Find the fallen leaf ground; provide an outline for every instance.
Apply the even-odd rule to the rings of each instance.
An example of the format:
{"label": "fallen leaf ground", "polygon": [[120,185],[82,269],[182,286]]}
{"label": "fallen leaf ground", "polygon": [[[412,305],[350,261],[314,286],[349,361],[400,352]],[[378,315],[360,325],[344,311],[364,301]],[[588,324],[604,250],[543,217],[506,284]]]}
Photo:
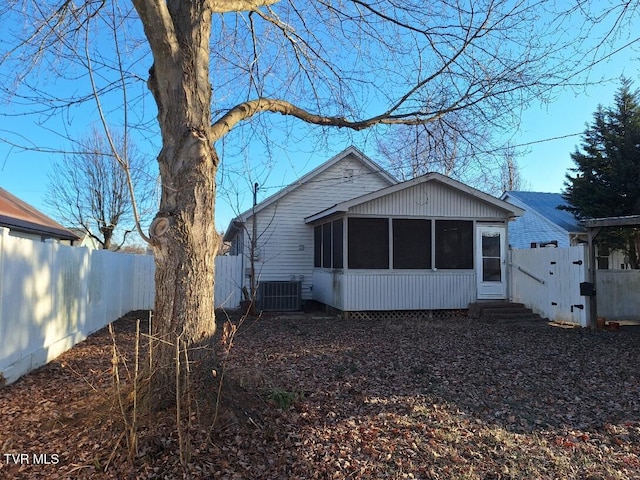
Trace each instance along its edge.
{"label": "fallen leaf ground", "polygon": [[[463,317],[434,320],[348,321],[307,314],[245,320],[238,330],[219,377],[231,409],[223,408],[213,430],[193,429],[194,451],[188,467],[180,466],[177,434],[160,420],[140,422],[137,454],[133,463],[128,460],[126,438],[113,396],[110,334],[103,329],[55,361],[0,390],[0,478],[75,478],[376,479],[640,479],[640,328],[628,326],[612,332],[559,328],[540,323],[488,323]],[[129,315],[114,324],[118,349],[132,365],[136,318],[143,315]]]}

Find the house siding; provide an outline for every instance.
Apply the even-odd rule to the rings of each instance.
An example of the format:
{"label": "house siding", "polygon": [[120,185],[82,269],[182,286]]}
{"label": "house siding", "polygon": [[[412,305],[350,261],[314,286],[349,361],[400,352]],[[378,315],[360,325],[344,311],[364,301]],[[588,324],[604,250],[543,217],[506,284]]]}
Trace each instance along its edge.
{"label": "house siding", "polygon": [[415,216],[420,217],[446,217],[500,220],[504,219],[504,212],[489,204],[480,201],[476,198],[458,191],[446,185],[436,182],[427,182],[408,188],[404,190],[357,205],[349,209],[349,215]]}
{"label": "house siding", "polygon": [[475,278],[475,272],[461,272],[445,274],[431,272],[426,274],[401,274],[359,275],[355,274],[347,275],[344,280],[345,296],[344,311],[379,310],[453,309],[458,308],[467,308],[469,303],[475,301],[476,295]]}
{"label": "house siding", "polygon": [[343,311],[429,310],[452,309],[466,309],[468,304],[476,300],[476,276],[475,271],[440,272],[428,271],[402,272],[384,270],[364,272],[360,271],[348,271],[342,272],[317,270],[314,274],[314,299]]}
{"label": "house siding", "polygon": [[[374,165],[360,159],[357,152],[345,152],[344,156],[336,157],[322,167],[305,176],[296,184],[270,197],[258,206],[256,223],[258,233],[256,271],[257,281],[297,281],[302,283],[302,298],[316,300],[343,311],[461,309],[477,299],[476,265],[454,270],[443,264],[438,268],[419,270],[401,269],[393,270],[349,269],[347,261],[342,269],[314,268],[314,227],[344,217],[416,218],[436,220],[445,219],[468,220],[476,227],[490,224],[503,225],[509,217],[522,211],[461,184],[435,173],[397,185],[390,176],[379,173]],[[240,216],[244,221],[243,252],[249,257],[251,246],[249,236],[253,229],[251,211]],[[345,220],[342,250],[347,256],[348,228],[349,222]],[[249,283],[248,270],[250,262],[245,258],[243,281],[245,286]],[[322,264],[328,265],[329,255],[325,255]],[[392,244],[392,229],[388,230],[389,240]],[[360,241],[368,242],[368,232]],[[469,247],[474,248],[475,236]]]}
{"label": "house siding", "polygon": [[[348,269],[341,270],[315,269],[313,277],[313,299],[344,311],[374,311],[464,309],[468,304],[477,300],[478,294],[476,261],[469,270],[445,270],[427,269],[423,270],[389,269],[374,270]],[[347,217],[367,216],[393,218],[459,219],[473,221],[474,231],[478,224],[504,226],[508,215],[504,210],[471,195],[436,181],[432,181],[412,186],[351,207],[347,211]],[[345,233],[345,242],[348,236],[348,222]]]}
{"label": "house siding", "polygon": [[[312,299],[313,249],[313,227],[304,223],[304,218],[336,204],[377,190],[389,186],[389,183],[376,174],[353,155],[348,155],[332,166],[257,213],[258,249],[259,261],[255,263],[258,281],[289,281],[293,278],[302,282],[302,299]],[[251,242],[245,237],[244,242],[244,251],[248,258]],[[246,232],[252,232],[253,219],[249,218],[246,224]],[[245,275],[245,286],[250,281]],[[250,265],[247,259],[245,267]]]}
{"label": "house siding", "polygon": [[340,310],[344,310],[343,280],[345,276],[343,270],[331,270],[315,269],[313,272],[313,299],[324,304]]}

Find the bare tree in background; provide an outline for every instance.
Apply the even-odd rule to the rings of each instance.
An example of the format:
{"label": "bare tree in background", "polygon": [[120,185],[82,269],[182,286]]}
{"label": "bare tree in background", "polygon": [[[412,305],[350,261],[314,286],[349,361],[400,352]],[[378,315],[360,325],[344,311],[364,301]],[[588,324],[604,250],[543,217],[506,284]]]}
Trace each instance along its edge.
{"label": "bare tree in background", "polygon": [[[66,155],[55,162],[50,178],[46,201],[57,213],[57,218],[64,224],[71,227],[78,227],[97,242],[102,249],[119,250],[125,243],[128,235],[136,230],[131,197],[128,185],[127,173],[113,154],[111,146],[102,132],[94,128],[87,137],[78,141],[78,152]],[[156,206],[153,201],[156,181],[149,173],[149,159],[145,157],[121,136],[114,139],[114,146],[128,166],[132,183],[137,194],[136,199],[142,214],[148,217]]]}
{"label": "bare tree in background", "polygon": [[[583,13],[590,6],[581,1],[580,9],[557,11],[556,1],[470,0],[441,1],[283,0],[183,0],[23,1],[3,4],[3,75],[34,82],[18,90],[10,86],[6,92],[11,98],[33,98],[35,107],[68,110],[71,101],[80,102],[144,79],[157,108],[157,119],[162,145],[157,157],[162,185],[160,208],[149,230],[156,263],[156,292],[153,358],[150,405],[157,409],[209,382],[213,367],[214,302],[213,298],[215,243],[214,208],[220,144],[244,138],[272,135],[271,123],[282,117],[322,127],[361,130],[382,125],[417,125],[433,123],[453,112],[466,111],[489,123],[497,121],[502,111],[513,112],[532,98],[548,98],[555,86],[579,81],[575,75],[595,53],[580,51],[584,40],[594,35]],[[79,83],[81,68],[89,57],[105,84],[63,99],[32,73],[39,67]],[[100,43],[101,26],[107,23],[118,42],[109,48]],[[607,10],[618,28],[633,11]],[[113,79],[108,76],[115,59],[126,62]]]}
{"label": "bare tree in background", "polygon": [[517,154],[514,148],[507,146],[504,152],[500,166],[501,174],[501,193],[507,191],[512,191],[527,190],[529,187],[525,179],[523,178],[521,170],[517,160]]}
{"label": "bare tree in background", "polygon": [[452,177],[470,184],[477,184],[480,171],[489,161],[483,151],[490,143],[491,134],[489,125],[474,118],[473,112],[457,111],[447,113],[427,124],[398,126],[378,141],[378,151],[386,161],[390,171],[398,178],[405,180],[431,172],[435,172]]}
{"label": "bare tree in background", "polygon": [[465,112],[453,112],[425,125],[403,125],[378,140],[378,151],[384,159],[390,172],[400,179],[407,180],[431,172],[436,172],[456,179],[490,194],[499,195],[506,190],[519,189],[524,183],[517,160],[518,150],[509,145],[501,145],[494,142],[491,126],[470,116]]}

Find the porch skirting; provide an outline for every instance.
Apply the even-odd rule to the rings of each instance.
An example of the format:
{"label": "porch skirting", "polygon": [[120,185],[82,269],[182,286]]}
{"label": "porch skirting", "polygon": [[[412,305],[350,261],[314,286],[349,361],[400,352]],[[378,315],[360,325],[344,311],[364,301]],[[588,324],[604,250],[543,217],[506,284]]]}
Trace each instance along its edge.
{"label": "porch skirting", "polygon": [[314,300],[346,312],[434,311],[443,310],[462,310],[467,308],[470,303],[477,300],[476,272],[474,270],[406,271],[380,270],[330,270],[315,268],[312,279]]}
{"label": "porch skirting", "polygon": [[340,312],[343,318],[351,320],[369,320],[373,321],[392,320],[396,321],[411,320],[426,320],[447,319],[466,318],[468,314],[466,310],[422,310],[378,311],[354,311]]}

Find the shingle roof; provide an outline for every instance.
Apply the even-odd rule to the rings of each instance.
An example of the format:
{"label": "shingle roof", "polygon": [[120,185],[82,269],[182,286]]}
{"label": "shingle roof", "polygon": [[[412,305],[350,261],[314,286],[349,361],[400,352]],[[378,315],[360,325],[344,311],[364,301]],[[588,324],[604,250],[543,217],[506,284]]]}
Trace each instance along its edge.
{"label": "shingle roof", "polygon": [[572,213],[566,210],[561,210],[557,207],[568,205],[560,193],[531,192],[527,191],[509,191],[504,193],[518,199],[526,205],[525,209],[532,209],[536,211],[541,215],[568,232],[585,232],[584,228],[579,225],[578,221]]}
{"label": "shingle roof", "polygon": [[25,202],[16,197],[4,189],[0,188],[0,226],[5,226],[12,230],[37,234],[46,237],[50,237],[67,240],[77,240],[79,237],[52,219]]}

